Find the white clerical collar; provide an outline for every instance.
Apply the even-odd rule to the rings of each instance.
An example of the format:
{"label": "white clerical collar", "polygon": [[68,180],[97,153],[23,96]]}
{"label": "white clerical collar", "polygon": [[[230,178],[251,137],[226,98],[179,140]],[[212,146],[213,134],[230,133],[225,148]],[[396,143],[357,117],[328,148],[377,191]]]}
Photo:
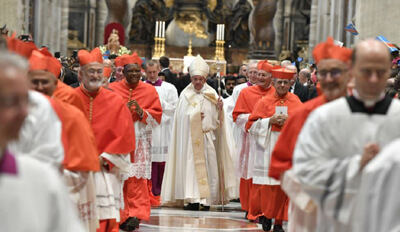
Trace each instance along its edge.
{"label": "white clerical collar", "polygon": [[376,103],[380,101],[385,97],[385,93],[383,91],[378,98],[374,99],[370,99],[366,100],[362,99],[362,98],[356,89],[353,89],[352,92],[354,97],[358,100],[364,103],[364,106],[368,108],[371,107],[375,106]]}
{"label": "white clerical collar", "polygon": [[168,66],[167,68],[164,68],[160,71],[162,72],[166,70],[169,70]]}

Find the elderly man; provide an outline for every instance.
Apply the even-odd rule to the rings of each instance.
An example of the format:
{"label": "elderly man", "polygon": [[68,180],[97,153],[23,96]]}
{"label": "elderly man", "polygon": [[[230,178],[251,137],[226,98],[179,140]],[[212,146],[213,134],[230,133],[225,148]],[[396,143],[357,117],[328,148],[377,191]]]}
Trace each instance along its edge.
{"label": "elderly man", "polygon": [[179,99],[177,90],[174,85],[164,81],[159,78],[160,69],[158,63],[153,60],[146,61],[145,70],[147,77],[146,83],[153,85],[157,91],[162,108],[162,116],[160,125],[152,129],[152,146],[151,150],[152,160],[152,173],[151,177],[152,185],[152,191],[155,196],[159,196],[161,192],[161,186],[164,173],[165,165],[167,158],[169,145],[170,141],[174,115],[177,104]]}
{"label": "elderly man", "polygon": [[299,185],[298,180],[294,175],[292,170],[285,172],[291,168],[292,164],[293,152],[301,129],[309,114],[315,109],[325,103],[346,95],[346,87],[350,77],[348,71],[352,51],[348,48],[336,46],[330,36],[327,41],[316,46],[313,52],[314,60],[316,61],[318,69],[323,74],[331,70],[347,70],[342,72],[334,78],[327,75],[318,75],[319,81],[323,94],[315,99],[308,101],[291,115],[286,122],[277,141],[271,157],[271,163],[269,171],[269,176],[281,181],[282,188],[288,195],[291,200],[290,205],[291,212],[289,215],[289,223],[288,228],[289,232],[310,232],[315,231],[316,216],[313,204],[308,195],[304,193]]}
{"label": "elderly man", "polygon": [[274,228],[274,232],[283,232],[282,223],[288,220],[288,199],[284,192],[280,189],[280,183],[268,177],[267,174],[269,169],[271,153],[279,136],[280,132],[288,117],[292,114],[293,110],[302,105],[298,97],[288,91],[290,87],[290,81],[293,77],[295,73],[285,68],[272,69],[273,83],[276,92],[267,96],[258,101],[248,119],[246,124],[246,128],[254,141],[250,145],[250,152],[254,157],[254,161],[252,169],[254,170],[252,185],[250,194],[249,213],[248,218],[255,218],[259,217],[264,231],[270,231],[272,224],[272,218],[275,218]]}
{"label": "elderly man", "polygon": [[0,217],[1,230],[6,231],[34,231],[49,232],[53,231],[68,232],[81,232],[85,231],[80,223],[75,210],[68,198],[67,191],[57,171],[51,167],[28,156],[21,156],[20,154],[11,152],[7,149],[8,143],[12,140],[18,139],[21,129],[28,114],[29,107],[28,80],[27,76],[28,64],[24,59],[16,55],[2,51],[0,55],[0,174],[0,195],[2,200],[0,202]]}
{"label": "elderly man", "polygon": [[73,105],[62,101],[53,95],[58,86],[58,81],[57,76],[59,76],[61,69],[60,62],[49,54],[33,51],[29,61],[30,65],[29,78],[31,82],[31,88],[48,96],[53,98],[49,98],[62,123],[63,136],[62,137],[65,154],[63,165],[63,177],[69,189],[71,198],[77,207],[82,220],[85,224],[88,231],[95,232],[98,226],[98,221],[96,213],[96,203],[95,186],[93,173],[100,170],[95,138],[89,123],[85,117],[84,113]]}
{"label": "elderly man", "polygon": [[[151,158],[152,138],[152,129],[160,125],[162,114],[162,109],[158,94],[154,87],[140,81],[141,73],[141,68],[142,60],[135,54],[131,55],[125,55],[121,56],[121,64],[124,69],[124,73],[125,79],[119,82],[110,83],[110,88],[120,95],[128,107],[135,126],[134,127],[136,138],[136,150],[131,154],[132,168],[129,179],[125,181],[124,188],[124,193],[125,207],[121,214],[121,229],[131,230],[138,226],[139,220],[149,220],[150,214],[151,201],[154,197],[151,192],[151,181],[150,183],[152,168]],[[159,199],[158,202],[154,202],[153,205],[159,205]]]}
{"label": "elderly man", "polygon": [[[274,94],[275,90],[271,85],[271,73],[273,66],[266,61],[260,61],[257,66],[257,72],[259,85],[253,86],[243,89],[240,94],[232,114],[233,120],[235,124],[235,128],[239,131],[237,140],[236,169],[236,176],[240,178],[240,196],[242,209],[247,212],[249,211],[249,199],[252,183],[252,170],[248,167],[252,167],[253,159],[249,152],[249,147],[250,139],[245,128],[249,116],[254,108],[255,104],[261,99],[268,95]],[[255,220],[257,218],[248,218],[251,220]]]}
{"label": "elderly man", "polygon": [[[222,194],[227,194],[224,197],[225,203],[231,198],[236,196],[229,196],[230,190],[235,187],[235,180],[231,177],[234,175],[229,142],[226,137],[225,118],[221,113],[222,109],[222,101],[211,87],[206,84],[206,78],[209,72],[209,68],[205,61],[198,55],[193,61],[189,68],[191,79],[191,83],[181,94],[176,111],[172,138],[162,186],[161,197],[164,204],[171,204],[181,206],[187,204],[183,209],[190,210],[199,210],[201,205],[207,210],[210,205],[221,203]],[[222,176],[226,177],[223,179],[219,178]]]}
{"label": "elderly man", "polygon": [[134,130],[126,129],[134,127],[130,113],[124,101],[115,93],[101,87],[103,79],[103,60],[99,49],[95,48],[90,52],[83,50],[78,51],[79,62],[81,67],[78,74],[81,86],[75,90],[83,100],[87,116],[95,136],[100,163],[101,171],[95,173],[96,193],[100,223],[100,228],[97,232],[107,232],[118,229],[119,211],[121,203],[121,191],[123,183],[123,173],[131,173],[130,153],[135,150],[135,141]]}
{"label": "elderly man", "polygon": [[[294,153],[293,169],[300,182],[302,188],[311,198],[317,206],[317,231],[353,231],[351,227],[351,221],[360,184],[361,172],[366,164],[387,144],[400,135],[400,120],[398,116],[400,112],[400,103],[385,96],[384,90],[386,82],[390,75],[390,54],[386,46],[379,41],[368,39],[358,43],[353,51],[352,64],[350,71],[355,80],[355,85],[352,96],[340,98],[322,106],[313,111],[308,118],[300,134]],[[345,66],[340,69],[326,69],[323,73],[318,69],[318,75],[327,78],[339,77],[341,73],[346,71]]]}
{"label": "elderly man", "polygon": [[304,68],[300,70],[298,78],[298,82],[303,85],[307,87],[308,81],[309,80],[311,76],[311,72],[310,69],[306,68]]}

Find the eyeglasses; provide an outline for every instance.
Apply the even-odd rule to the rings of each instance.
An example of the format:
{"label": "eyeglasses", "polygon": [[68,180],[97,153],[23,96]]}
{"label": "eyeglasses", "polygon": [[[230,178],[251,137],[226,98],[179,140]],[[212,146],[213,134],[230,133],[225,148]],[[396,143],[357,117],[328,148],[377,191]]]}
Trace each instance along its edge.
{"label": "eyeglasses", "polygon": [[319,77],[323,78],[327,78],[328,74],[330,74],[330,77],[334,79],[335,79],[341,76],[342,74],[343,73],[347,71],[347,69],[343,69],[336,68],[329,70],[318,70],[317,75]]}

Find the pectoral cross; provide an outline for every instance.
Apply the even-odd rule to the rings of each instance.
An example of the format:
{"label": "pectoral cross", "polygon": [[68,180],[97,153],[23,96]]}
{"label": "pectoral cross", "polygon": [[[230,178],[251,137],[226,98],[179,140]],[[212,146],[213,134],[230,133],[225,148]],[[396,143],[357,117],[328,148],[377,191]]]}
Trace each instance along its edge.
{"label": "pectoral cross", "polygon": [[198,105],[197,104],[196,102],[192,102],[190,105],[194,108]]}

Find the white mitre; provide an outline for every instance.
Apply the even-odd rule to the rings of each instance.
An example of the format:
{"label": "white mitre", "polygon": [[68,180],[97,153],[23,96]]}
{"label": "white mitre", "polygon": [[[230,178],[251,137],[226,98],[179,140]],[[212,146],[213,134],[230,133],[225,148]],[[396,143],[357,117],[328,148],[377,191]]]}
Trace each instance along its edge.
{"label": "white mitre", "polygon": [[198,75],[202,76],[206,79],[209,73],[209,67],[202,57],[199,55],[196,56],[196,57],[191,63],[189,67],[189,72],[191,77]]}

